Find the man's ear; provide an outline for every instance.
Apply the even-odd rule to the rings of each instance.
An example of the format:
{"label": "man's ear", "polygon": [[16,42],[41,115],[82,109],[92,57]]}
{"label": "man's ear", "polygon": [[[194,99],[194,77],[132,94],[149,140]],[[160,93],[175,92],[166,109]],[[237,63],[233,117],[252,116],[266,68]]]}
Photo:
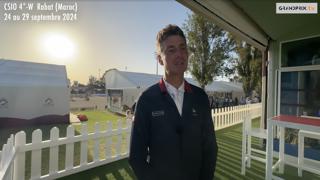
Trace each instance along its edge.
{"label": "man's ear", "polygon": [[164,64],[160,54],[157,54],[157,59],[159,63],[159,64],[163,66]]}

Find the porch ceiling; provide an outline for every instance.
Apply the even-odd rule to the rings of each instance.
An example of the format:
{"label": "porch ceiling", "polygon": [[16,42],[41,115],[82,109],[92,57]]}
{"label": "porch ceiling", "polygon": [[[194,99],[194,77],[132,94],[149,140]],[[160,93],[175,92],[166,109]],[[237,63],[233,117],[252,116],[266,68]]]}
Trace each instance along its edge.
{"label": "porch ceiling", "polygon": [[233,0],[233,3],[237,6],[253,20],[268,36],[275,40],[286,40],[289,38],[298,38],[313,35],[320,34],[320,18],[319,14],[276,14],[276,0]]}
{"label": "porch ceiling", "polygon": [[[268,39],[283,41],[288,40],[301,38],[309,36],[320,35],[320,18],[319,14],[276,14],[276,0],[177,0],[177,1],[196,12],[204,15],[210,19],[216,24],[237,36],[263,50],[268,45]],[[284,0],[280,2],[291,2],[287,0]],[[318,2],[314,0],[311,2]]]}

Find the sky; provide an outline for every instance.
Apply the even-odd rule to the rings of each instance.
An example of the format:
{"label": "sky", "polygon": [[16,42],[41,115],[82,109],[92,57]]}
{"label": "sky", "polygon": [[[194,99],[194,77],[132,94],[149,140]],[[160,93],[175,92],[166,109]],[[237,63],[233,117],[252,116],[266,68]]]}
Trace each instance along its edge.
{"label": "sky", "polygon": [[[77,20],[69,22],[61,21],[45,21],[37,22],[29,20],[9,21],[4,19],[5,13],[18,13],[21,11],[15,10],[8,11],[4,7],[6,2],[13,2],[11,1],[0,1],[0,59],[18,60],[53,64],[66,65],[67,75],[71,82],[76,81],[83,83],[87,83],[90,75],[97,77],[101,77],[106,70],[113,68],[125,71],[149,73],[156,74],[155,41],[157,32],[168,24],[175,24],[182,27],[191,11],[174,0],[152,0],[148,1],[144,0],[96,0],[92,1],[86,0],[71,1],[77,3]],[[46,2],[50,4],[57,2],[67,2],[67,0],[63,1],[48,0],[36,1],[26,1],[24,2],[32,2],[36,5],[37,2]],[[27,13],[45,14],[52,11],[46,11],[34,10]],[[159,66],[159,74],[163,74],[163,68]]]}

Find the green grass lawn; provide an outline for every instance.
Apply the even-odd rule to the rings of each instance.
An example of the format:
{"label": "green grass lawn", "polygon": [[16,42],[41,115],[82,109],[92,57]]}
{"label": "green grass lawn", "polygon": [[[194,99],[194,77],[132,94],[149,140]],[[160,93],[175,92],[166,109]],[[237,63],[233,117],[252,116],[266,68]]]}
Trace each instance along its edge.
{"label": "green grass lawn", "polygon": [[[111,121],[112,123],[112,125],[115,129],[117,126],[117,121],[119,120],[123,120],[126,118],[109,112],[101,111],[82,111],[80,112],[74,112],[74,114],[85,114],[88,118],[89,120],[86,122],[84,123],[87,123],[88,129],[89,132],[93,132],[95,123],[99,123],[100,125],[100,130],[105,130],[107,122]],[[76,124],[75,125],[74,124],[75,128],[78,132],[80,132],[81,126]]]}

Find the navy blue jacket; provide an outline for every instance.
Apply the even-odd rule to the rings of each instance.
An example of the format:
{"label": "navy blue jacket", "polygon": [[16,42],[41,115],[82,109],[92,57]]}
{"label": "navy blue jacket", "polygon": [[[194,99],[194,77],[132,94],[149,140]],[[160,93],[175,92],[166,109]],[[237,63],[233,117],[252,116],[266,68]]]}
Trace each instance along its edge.
{"label": "navy blue jacket", "polygon": [[159,83],[152,86],[142,93],[137,103],[133,125],[132,129],[129,162],[139,180],[212,180],[214,175],[218,149],[211,115],[209,105],[208,97],[202,89],[185,82],[185,90],[183,104],[182,115],[180,115],[174,101],[168,93],[162,78]]}

